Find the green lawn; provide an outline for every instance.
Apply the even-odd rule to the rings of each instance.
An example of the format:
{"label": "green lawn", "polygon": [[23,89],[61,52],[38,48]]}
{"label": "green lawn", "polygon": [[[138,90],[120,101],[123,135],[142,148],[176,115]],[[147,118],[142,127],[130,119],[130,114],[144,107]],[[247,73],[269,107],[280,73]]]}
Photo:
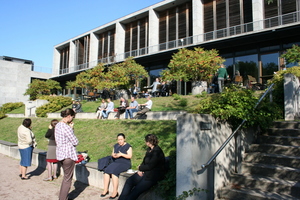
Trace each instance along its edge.
{"label": "green lawn", "polygon": [[[151,133],[156,134],[159,138],[161,146],[167,157],[171,151],[176,151],[176,121],[164,121],[136,120],[132,121],[118,120],[108,120],[86,119],[78,119],[74,118],[75,127],[74,125],[75,134],[80,142],[77,148],[78,151],[83,151],[87,150],[91,158],[91,162],[95,162],[100,158],[111,154],[113,146],[116,142],[116,137],[118,133],[125,133],[127,142],[132,145],[133,151],[133,156],[132,160],[133,168],[134,170],[141,163],[144,156],[146,146],[144,140],[144,135]],[[0,120],[0,129],[2,133],[0,135],[0,140],[17,143],[17,129],[24,119],[20,118],[5,118]],[[50,123],[50,119],[44,118],[32,118],[32,129],[36,137],[38,144],[37,148],[41,149],[46,151],[48,142],[44,136]]]}

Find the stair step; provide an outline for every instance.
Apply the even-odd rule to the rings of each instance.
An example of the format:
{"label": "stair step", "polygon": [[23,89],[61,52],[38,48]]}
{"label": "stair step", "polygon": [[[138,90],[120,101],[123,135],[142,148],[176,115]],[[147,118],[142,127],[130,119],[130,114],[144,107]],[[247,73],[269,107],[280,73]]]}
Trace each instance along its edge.
{"label": "stair step", "polygon": [[300,169],[293,168],[289,167],[279,166],[264,164],[256,163],[252,163],[242,162],[242,173],[249,173],[253,175],[267,176],[276,178],[284,180],[295,181],[296,181],[300,180]]}
{"label": "stair step", "polygon": [[248,152],[260,152],[278,154],[282,154],[288,156],[300,155],[300,147],[298,146],[294,146],[275,144],[252,144],[250,150],[249,148]]}
{"label": "stair step", "polygon": [[300,168],[300,157],[296,156],[290,156],[275,154],[266,153],[256,152],[252,152],[250,153],[246,153],[244,159],[245,162],[254,163],[262,163],[274,165],[278,165],[295,168]]}
{"label": "stair step", "polygon": [[259,190],[249,189],[243,188],[237,189],[230,187],[225,187],[218,191],[218,193],[219,199],[234,200],[271,200],[269,199],[276,200],[295,200],[300,199],[287,195],[274,193],[266,192]]}
{"label": "stair step", "polygon": [[288,195],[299,198],[300,196],[300,183],[296,181],[287,181],[270,177],[261,176],[257,176],[249,174],[233,174],[231,177],[231,183],[236,187],[246,188],[251,189],[258,189],[269,192],[275,192],[279,194],[283,194]]}
{"label": "stair step", "polygon": [[260,139],[260,143],[275,144],[287,145],[296,146],[300,146],[300,137],[281,136],[277,136],[261,135],[259,141]]}
{"label": "stair step", "polygon": [[268,135],[279,136],[285,136],[300,137],[300,129],[293,129],[277,128],[271,128],[267,130]]}
{"label": "stair step", "polygon": [[287,129],[300,128],[300,122],[294,121],[276,121],[274,122],[273,123],[273,127],[276,128],[285,128]]}

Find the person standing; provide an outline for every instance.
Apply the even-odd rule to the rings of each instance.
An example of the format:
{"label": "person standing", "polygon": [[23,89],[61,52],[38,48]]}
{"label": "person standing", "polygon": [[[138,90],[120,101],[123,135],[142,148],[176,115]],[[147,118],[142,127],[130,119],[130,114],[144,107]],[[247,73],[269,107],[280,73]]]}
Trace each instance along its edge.
{"label": "person standing", "polygon": [[55,127],[55,138],[57,147],[56,148],[56,155],[57,159],[60,163],[63,169],[64,175],[61,186],[59,194],[59,200],[67,200],[69,191],[72,183],[73,174],[76,160],[78,160],[77,156],[76,147],[79,142],[77,138],[74,134],[73,128],[74,126],[73,120],[75,116],[75,112],[72,109],[68,108],[61,112],[62,119]]}
{"label": "person standing", "polygon": [[151,86],[148,86],[152,88],[152,91],[151,92],[154,97],[156,97],[156,94],[159,94],[159,88],[158,90],[159,85],[161,85],[160,81],[159,83],[159,78],[156,78],[154,82],[153,82]]}
{"label": "person standing", "polygon": [[32,154],[34,147],[36,147],[37,144],[35,140],[35,137],[31,129],[31,123],[32,123],[31,119],[28,118],[24,119],[22,125],[19,126],[17,131],[18,135],[18,145],[21,159],[20,162],[20,174],[21,180],[27,180],[30,178],[26,176],[27,170],[28,167],[31,166],[32,158]]}
{"label": "person standing", "polygon": [[57,119],[53,119],[50,124],[48,130],[45,135],[45,137],[49,139],[48,148],[46,158],[47,163],[48,177],[42,180],[47,181],[52,181],[53,179],[57,179],[57,162],[58,162],[56,158],[56,149],[55,134],[54,132],[56,124],[58,123],[58,121]]}
{"label": "person standing", "polygon": [[118,200],[135,200],[144,192],[148,190],[153,186],[160,180],[164,179],[165,175],[165,156],[162,150],[158,145],[158,139],[156,135],[152,134],[145,135],[145,142],[148,148],[145,155],[142,163],[138,167],[139,171],[127,179],[124,186],[121,194]]}
{"label": "person standing", "polygon": [[228,78],[229,78],[229,76],[227,72],[227,70],[224,65],[225,64],[221,64],[219,69],[218,70],[218,80],[219,92],[222,93],[224,86],[224,80]]}

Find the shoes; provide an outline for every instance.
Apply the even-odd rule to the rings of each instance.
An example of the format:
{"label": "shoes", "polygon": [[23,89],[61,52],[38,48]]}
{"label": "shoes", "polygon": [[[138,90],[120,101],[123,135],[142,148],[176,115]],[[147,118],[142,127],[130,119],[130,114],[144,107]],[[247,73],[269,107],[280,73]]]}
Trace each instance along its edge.
{"label": "shoes", "polygon": [[57,176],[53,176],[53,179],[58,179],[58,177]]}
{"label": "shoes", "polygon": [[114,197],[110,196],[109,199],[114,199],[119,196],[118,192],[115,197],[114,195]]}
{"label": "shoes", "polygon": [[22,174],[19,174],[19,177],[22,177]]}
{"label": "shoes", "polygon": [[43,181],[52,181],[54,179],[50,178],[47,178],[43,179]]}
{"label": "shoes", "polygon": [[29,177],[21,177],[21,180],[29,180]]}
{"label": "shoes", "polygon": [[100,197],[104,197],[109,194],[108,190],[105,194],[101,194]]}

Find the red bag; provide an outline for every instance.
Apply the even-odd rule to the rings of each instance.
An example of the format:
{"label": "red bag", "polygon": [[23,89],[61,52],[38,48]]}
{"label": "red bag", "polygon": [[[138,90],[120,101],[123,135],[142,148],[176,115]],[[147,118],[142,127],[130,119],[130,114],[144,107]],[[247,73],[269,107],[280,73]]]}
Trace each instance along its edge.
{"label": "red bag", "polygon": [[83,155],[79,154],[77,155],[78,159],[75,163],[79,163],[84,160],[84,159]]}

